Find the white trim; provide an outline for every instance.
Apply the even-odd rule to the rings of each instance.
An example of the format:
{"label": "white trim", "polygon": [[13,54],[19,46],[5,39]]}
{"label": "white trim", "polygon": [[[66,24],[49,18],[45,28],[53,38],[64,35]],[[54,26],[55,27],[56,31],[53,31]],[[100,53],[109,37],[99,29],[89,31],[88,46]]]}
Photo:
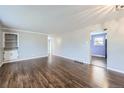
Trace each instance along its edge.
{"label": "white trim", "polygon": [[18,32],[22,32],[31,33],[38,34],[47,35],[47,36],[49,35],[44,33],[31,31],[18,29],[9,28],[5,28],[1,27],[0,29],[3,30],[10,30]]}
{"label": "white trim", "polygon": [[105,59],[105,56],[99,55],[93,55],[95,54],[91,55],[91,56],[100,57],[104,57]]}
{"label": "white trim", "polygon": [[116,69],[109,67],[106,68],[109,70],[111,70],[117,72],[124,74],[124,71],[123,71]]}
{"label": "white trim", "polygon": [[29,58],[24,58],[20,59],[22,58],[18,59],[6,61],[1,62],[4,64],[5,63],[9,63],[13,62],[11,63],[16,62],[27,60],[40,58],[44,57],[48,57],[48,55],[44,55],[44,56],[33,57]]}
{"label": "white trim", "polygon": [[59,55],[53,54],[55,56],[62,57],[66,59],[73,60],[74,62],[74,59],[72,58],[67,57]]}
{"label": "white trim", "polygon": [[[70,60],[82,62],[81,63],[89,64],[78,60],[77,60],[67,57],[59,55],[54,54],[52,54],[56,56],[65,58]],[[111,70],[117,72],[124,74],[124,71],[118,70],[113,68],[107,67],[107,70]]]}
{"label": "white trim", "polygon": [[91,32],[91,35],[95,35],[102,34],[107,34],[107,31],[102,31],[104,32]]}
{"label": "white trim", "polygon": [[[46,56],[35,57],[22,59],[19,59],[11,61],[1,62],[0,67],[4,64],[6,63],[10,63],[13,62],[11,63],[16,62],[27,60],[40,58],[44,57],[48,57],[48,55],[44,55]],[[107,67],[107,70],[111,70],[117,72],[124,74],[124,71],[119,70],[109,67]],[[67,57],[54,54],[52,54],[56,56],[65,58],[71,60],[76,61],[78,60],[75,60],[71,58]],[[83,63],[84,62],[80,61],[79,62]],[[88,64],[87,62],[86,64]]]}
{"label": "white trim", "polygon": [[74,61],[77,61],[81,63],[90,64],[85,62],[85,61],[74,59],[69,57],[61,56],[63,55],[52,54],[59,57],[61,57],[67,59]]}

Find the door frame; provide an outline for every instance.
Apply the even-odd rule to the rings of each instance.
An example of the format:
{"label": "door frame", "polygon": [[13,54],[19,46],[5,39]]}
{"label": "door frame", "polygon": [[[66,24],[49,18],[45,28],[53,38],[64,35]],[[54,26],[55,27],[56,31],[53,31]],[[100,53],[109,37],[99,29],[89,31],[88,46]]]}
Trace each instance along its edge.
{"label": "door frame", "polygon": [[90,65],[98,66],[93,64],[92,63],[92,59],[91,46],[91,35],[94,34],[99,34],[106,33],[105,42],[106,44],[105,49],[106,47],[105,51],[106,57],[105,55],[106,61],[106,66],[104,67],[99,66],[99,67],[104,68],[108,69],[107,68],[107,53],[108,55],[107,49],[108,45],[107,38],[107,33],[108,35],[107,31],[102,31],[100,32],[96,31],[92,31],[94,32],[90,32]]}

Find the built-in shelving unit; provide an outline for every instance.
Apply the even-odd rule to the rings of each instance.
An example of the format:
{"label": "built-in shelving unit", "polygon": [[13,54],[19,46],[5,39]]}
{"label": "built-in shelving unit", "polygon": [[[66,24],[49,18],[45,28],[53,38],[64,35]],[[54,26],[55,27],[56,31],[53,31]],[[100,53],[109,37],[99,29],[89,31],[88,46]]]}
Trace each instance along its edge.
{"label": "built-in shelving unit", "polygon": [[16,33],[6,33],[5,31],[4,36],[4,45],[3,43],[4,47],[4,50],[9,50],[18,49],[18,34]]}
{"label": "built-in shelving unit", "polygon": [[18,56],[19,40],[19,36],[18,33],[7,32],[3,32],[3,42],[4,56],[4,60],[9,60],[16,59]]}

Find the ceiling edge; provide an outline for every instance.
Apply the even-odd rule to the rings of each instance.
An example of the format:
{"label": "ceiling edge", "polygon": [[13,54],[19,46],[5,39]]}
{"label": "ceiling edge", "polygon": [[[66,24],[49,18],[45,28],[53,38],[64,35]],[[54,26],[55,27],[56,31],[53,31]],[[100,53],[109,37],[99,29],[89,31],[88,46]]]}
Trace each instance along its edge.
{"label": "ceiling edge", "polygon": [[40,33],[42,32],[37,32],[25,30],[18,29],[8,28],[0,27],[1,30],[11,30],[19,32],[23,32],[36,34],[40,34],[48,36],[50,34]]}

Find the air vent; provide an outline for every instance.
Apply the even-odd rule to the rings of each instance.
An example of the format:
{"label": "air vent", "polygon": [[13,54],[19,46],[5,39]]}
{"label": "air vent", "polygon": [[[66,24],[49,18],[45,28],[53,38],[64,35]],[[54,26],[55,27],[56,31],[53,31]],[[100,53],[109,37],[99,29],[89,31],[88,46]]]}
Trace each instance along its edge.
{"label": "air vent", "polygon": [[74,62],[78,63],[83,64],[82,62],[74,60]]}

